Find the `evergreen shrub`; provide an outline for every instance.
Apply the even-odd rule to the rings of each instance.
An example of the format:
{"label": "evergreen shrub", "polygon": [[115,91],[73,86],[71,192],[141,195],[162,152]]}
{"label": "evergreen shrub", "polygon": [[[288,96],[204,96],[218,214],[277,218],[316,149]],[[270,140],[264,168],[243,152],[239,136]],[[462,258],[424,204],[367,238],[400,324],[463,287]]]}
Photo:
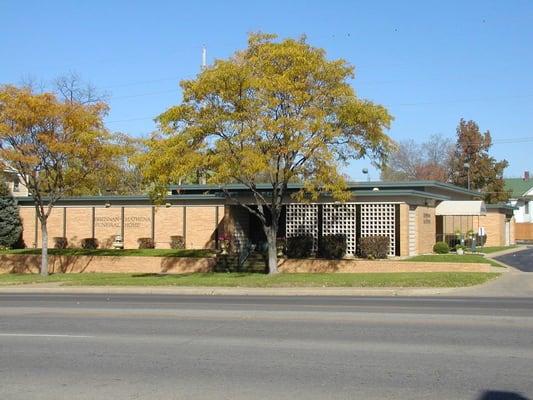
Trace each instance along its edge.
{"label": "evergreen shrub", "polygon": [[83,238],[81,241],[81,247],[84,249],[93,250],[98,248],[99,246],[99,244],[98,239],[94,238]]}
{"label": "evergreen shrub", "polygon": [[288,237],[286,245],[286,254],[288,258],[307,258],[312,255],[313,243],[313,237],[309,235],[297,235],[299,236]]}
{"label": "evergreen shrub", "polygon": [[360,238],[360,254],[363,258],[374,259],[382,259],[387,258],[389,247],[389,240],[390,240],[388,236],[378,236],[369,236]]}
{"label": "evergreen shrub", "polygon": [[332,235],[326,235],[321,238],[319,244],[319,256],[323,258],[330,259],[339,259],[343,258],[346,253],[347,245],[346,239],[346,235],[342,234],[336,234]]}
{"label": "evergreen shrub", "polygon": [[144,237],[146,238],[140,238],[137,240],[139,247],[139,249],[153,249],[155,248],[155,244],[153,239],[152,238],[148,238]]}

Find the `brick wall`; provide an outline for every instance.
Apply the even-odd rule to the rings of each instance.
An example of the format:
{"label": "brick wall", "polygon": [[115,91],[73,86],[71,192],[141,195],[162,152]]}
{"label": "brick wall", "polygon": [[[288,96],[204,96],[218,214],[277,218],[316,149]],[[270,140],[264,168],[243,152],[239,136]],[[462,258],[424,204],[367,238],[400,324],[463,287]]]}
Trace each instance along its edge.
{"label": "brick wall", "polygon": [[152,207],[144,207],[134,208],[126,207],[124,210],[124,248],[138,248],[138,238],[152,238]]}
{"label": "brick wall", "polygon": [[516,221],[514,217],[514,215],[510,220],[510,245],[515,245],[516,243]]}
{"label": "brick wall", "polygon": [[492,270],[490,264],[472,263],[451,263],[429,262],[415,262],[388,260],[334,260],[312,259],[284,259],[279,261],[279,271],[289,273],[328,273],[332,272],[347,273],[365,273],[374,272],[378,273],[401,272],[488,272]]}
{"label": "brick wall", "polygon": [[501,213],[496,210],[488,210],[486,215],[479,217],[479,226],[484,227],[487,235],[487,240],[484,246],[501,246],[505,245],[505,214]]}
{"label": "brick wall", "polygon": [[[159,257],[148,257],[132,256],[116,257],[94,256],[49,256],[49,272],[54,273],[91,273],[167,273],[171,274],[202,272],[211,272],[216,262],[215,258]],[[41,255],[19,255],[9,254],[0,256],[0,273],[38,273],[40,269]]]}
{"label": "brick wall", "polygon": [[185,239],[187,248],[214,248],[215,242],[215,232],[218,224],[216,207],[208,206],[198,206],[194,207],[187,207],[186,214],[186,232]]}
{"label": "brick wall", "polygon": [[435,207],[430,207],[418,206],[416,210],[416,222],[417,230],[416,228],[417,242],[417,253],[419,254],[432,253],[436,238],[436,230]]}
{"label": "brick wall", "polygon": [[[94,211],[95,217],[94,227],[95,235],[99,242],[99,246],[102,248],[111,248],[116,236],[121,234],[121,208],[113,208],[95,207]],[[89,224],[91,230],[92,232],[92,209],[90,214],[86,215],[85,217]],[[67,210],[67,219],[70,223],[70,218],[69,214],[70,210]],[[91,233],[84,237],[92,237]]]}
{"label": "brick wall", "polygon": [[21,219],[23,227],[23,240],[27,248],[28,247],[35,247],[35,211],[33,207],[21,207],[19,212]]}
{"label": "brick wall", "polygon": [[[177,235],[185,236],[186,248],[214,248],[217,228],[224,217],[224,206],[178,206],[154,208],[150,206],[129,207],[113,206],[108,208],[100,206],[94,208],[94,226],[93,222],[93,207],[58,207],[54,208],[48,220],[49,246],[53,246],[53,237],[66,235],[71,246],[80,246],[81,239],[92,237],[98,238],[101,248],[110,248],[116,235],[120,235],[124,223],[124,248],[138,248],[138,238],[153,236],[157,248],[170,248],[170,236]],[[20,207],[20,213],[24,226],[23,238],[27,247],[34,247],[36,234],[38,239],[36,247],[41,247],[41,237],[39,224],[35,225],[35,211],[33,207]],[[184,233],[184,214],[186,218],[186,230]],[[65,225],[63,212],[66,208]]]}
{"label": "brick wall", "polygon": [[183,236],[184,232],[183,219],[184,207],[180,206],[174,206],[172,207],[157,207],[155,210],[155,232],[154,239],[157,248],[170,248],[170,236]]}

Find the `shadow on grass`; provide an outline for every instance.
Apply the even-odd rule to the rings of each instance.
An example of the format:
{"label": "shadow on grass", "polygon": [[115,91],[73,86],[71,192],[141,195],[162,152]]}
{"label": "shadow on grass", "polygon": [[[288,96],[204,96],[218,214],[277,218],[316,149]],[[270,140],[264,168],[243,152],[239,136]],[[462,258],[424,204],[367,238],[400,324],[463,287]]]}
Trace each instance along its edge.
{"label": "shadow on grass", "polygon": [[212,278],[221,277],[233,279],[239,279],[248,277],[253,276],[264,276],[265,274],[261,272],[248,273],[244,272],[242,273],[230,272],[232,273],[224,272],[199,272],[195,273],[184,273],[178,274],[156,273],[146,273],[132,274],[131,277],[136,278],[145,278],[149,277],[162,278],[168,277],[177,278],[195,277],[202,278]]}
{"label": "shadow on grass", "polygon": [[[142,256],[165,257],[174,257],[178,258],[185,257],[197,258],[213,256],[213,251],[208,249],[177,249],[175,250],[167,249],[88,249],[74,248],[60,249],[49,248],[48,251],[49,255],[60,256],[112,256],[116,257],[127,256]],[[28,248],[26,249],[0,250],[0,254],[36,255],[41,255],[41,248]]]}

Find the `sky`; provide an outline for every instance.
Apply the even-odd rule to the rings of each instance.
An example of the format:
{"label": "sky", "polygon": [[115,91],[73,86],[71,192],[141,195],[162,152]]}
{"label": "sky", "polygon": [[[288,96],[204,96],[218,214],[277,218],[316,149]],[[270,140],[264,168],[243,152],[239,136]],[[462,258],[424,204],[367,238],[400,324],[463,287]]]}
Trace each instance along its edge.
{"label": "sky", "polygon": [[[29,78],[45,83],[73,71],[107,94],[111,109],[106,121],[109,129],[143,137],[156,129],[153,118],[181,100],[179,80],[193,78],[200,70],[202,46],[207,47],[208,64],[216,59],[229,57],[234,51],[246,47],[247,33],[259,31],[278,34],[281,38],[306,35],[310,44],[324,48],[329,59],[343,58],[355,66],[356,78],[351,82],[359,96],[386,106],[395,119],[388,134],[395,140],[413,139],[422,143],[433,133],[454,139],[459,118],[475,120],[483,131],[490,130],[494,144],[490,153],[498,159],[507,159],[510,165],[505,172],[506,177],[522,176],[524,170],[533,170],[533,18],[533,0],[474,1],[310,1],[157,1],[40,1],[0,0],[0,84],[18,84]],[[372,180],[379,178],[379,172],[371,168],[370,160],[357,160],[346,166],[345,171],[353,180],[365,180],[362,168],[369,168]]]}

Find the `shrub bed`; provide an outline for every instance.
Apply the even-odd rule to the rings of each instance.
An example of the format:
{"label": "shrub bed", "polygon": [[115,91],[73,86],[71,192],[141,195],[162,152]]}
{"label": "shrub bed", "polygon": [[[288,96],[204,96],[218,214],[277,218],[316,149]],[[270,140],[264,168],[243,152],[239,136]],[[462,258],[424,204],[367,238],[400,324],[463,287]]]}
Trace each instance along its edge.
{"label": "shrub bed", "polygon": [[336,234],[334,235],[326,235],[321,238],[319,244],[319,257],[329,259],[339,259],[343,258],[346,253],[347,246],[346,239],[346,235],[342,234]]}
{"label": "shrub bed", "polygon": [[153,249],[155,248],[155,244],[153,239],[151,238],[138,238],[137,243],[138,241],[139,249]]}
{"label": "shrub bed", "polygon": [[183,249],[185,248],[185,244],[183,236],[179,235],[172,235],[174,236],[170,236],[170,247],[173,249]]}
{"label": "shrub bed", "polygon": [[59,249],[66,249],[68,246],[68,239],[65,237],[53,237],[54,247],[54,248]]}
{"label": "shrub bed", "polygon": [[370,259],[380,259],[387,258],[387,254],[389,249],[389,240],[390,240],[388,236],[368,236],[360,238],[360,252],[362,257]]}
{"label": "shrub bed", "polygon": [[450,250],[449,245],[445,242],[441,242],[436,242],[434,246],[433,247],[433,252],[439,254],[446,254],[450,252]]}
{"label": "shrub bed", "polygon": [[81,241],[81,247],[84,249],[91,250],[96,249],[100,246],[99,245],[98,239],[94,238],[83,238]]}
{"label": "shrub bed", "polygon": [[306,258],[310,257],[312,253],[313,243],[313,237],[309,235],[300,235],[287,238],[286,250],[286,254],[288,258]]}

